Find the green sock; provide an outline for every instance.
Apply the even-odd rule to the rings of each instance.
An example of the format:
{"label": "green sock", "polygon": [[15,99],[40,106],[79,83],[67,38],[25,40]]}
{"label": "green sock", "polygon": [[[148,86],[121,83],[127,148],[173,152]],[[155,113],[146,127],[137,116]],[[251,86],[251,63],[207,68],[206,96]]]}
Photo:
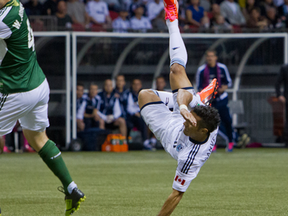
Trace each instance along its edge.
{"label": "green sock", "polygon": [[62,183],[66,194],[68,194],[67,188],[68,186],[72,181],[72,179],[66,166],[61,155],[60,151],[53,141],[49,140],[46,143],[38,153],[42,159],[50,169],[59,179]]}

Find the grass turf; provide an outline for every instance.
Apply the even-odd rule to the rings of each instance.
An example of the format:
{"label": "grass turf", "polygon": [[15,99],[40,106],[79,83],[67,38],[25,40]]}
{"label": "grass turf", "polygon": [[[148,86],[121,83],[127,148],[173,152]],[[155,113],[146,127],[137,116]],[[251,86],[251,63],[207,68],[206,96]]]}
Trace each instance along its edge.
{"label": "grass turf", "polygon": [[[287,192],[288,173],[287,168],[288,162],[287,149],[251,149],[237,150],[229,154],[220,149],[210,158],[202,168],[197,178],[193,181],[173,214],[182,216],[193,215],[229,216],[239,215],[244,216],[259,215],[288,215]],[[176,161],[163,151],[152,152],[136,151],[125,153],[103,153],[99,152],[63,153],[63,157],[74,180],[87,196],[87,200],[81,204],[80,210],[74,216],[145,216],[156,215],[170,193],[176,167]],[[48,169],[37,154],[25,153],[27,154],[5,154],[0,156],[0,206],[2,210],[2,216],[47,216],[64,215],[64,196],[55,189],[60,183]]]}

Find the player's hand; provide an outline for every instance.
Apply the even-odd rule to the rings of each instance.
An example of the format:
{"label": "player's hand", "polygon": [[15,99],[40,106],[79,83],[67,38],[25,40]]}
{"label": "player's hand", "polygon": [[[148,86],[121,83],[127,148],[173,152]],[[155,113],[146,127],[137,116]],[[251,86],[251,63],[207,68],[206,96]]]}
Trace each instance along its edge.
{"label": "player's hand", "polygon": [[285,97],[281,95],[281,96],[278,97],[279,101],[283,103],[287,102],[286,101],[286,98]]}
{"label": "player's hand", "polygon": [[198,125],[197,124],[196,118],[194,117],[192,113],[185,109],[181,109],[180,112],[180,113],[186,121],[187,121],[194,126]]}
{"label": "player's hand", "polygon": [[109,124],[113,122],[114,120],[114,116],[112,115],[108,115],[107,118],[106,122]]}
{"label": "player's hand", "polygon": [[138,112],[134,114],[136,115],[135,116],[139,118],[141,117],[140,113]]}

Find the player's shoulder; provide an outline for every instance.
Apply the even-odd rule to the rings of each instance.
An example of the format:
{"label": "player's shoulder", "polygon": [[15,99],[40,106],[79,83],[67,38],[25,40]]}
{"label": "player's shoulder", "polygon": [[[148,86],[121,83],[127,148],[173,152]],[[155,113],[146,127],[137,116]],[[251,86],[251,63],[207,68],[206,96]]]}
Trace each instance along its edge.
{"label": "player's shoulder", "polygon": [[99,101],[100,99],[101,101],[101,98],[98,94],[97,96],[96,94],[95,99]]}
{"label": "player's shoulder", "polygon": [[88,93],[84,93],[82,96],[82,97],[85,101],[88,97]]}
{"label": "player's shoulder", "polygon": [[24,16],[24,8],[22,4],[18,1],[17,0],[13,0],[9,2],[0,10],[0,22],[2,22],[6,24],[10,29],[13,27],[19,29],[23,20]]}
{"label": "player's shoulder", "polygon": [[199,73],[203,72],[206,66],[206,64],[202,64],[204,65],[199,66],[197,72]]}
{"label": "player's shoulder", "polygon": [[219,62],[217,62],[218,67],[226,70],[227,68],[228,67],[224,64]]}
{"label": "player's shoulder", "polygon": [[98,95],[100,99],[104,98],[104,92],[102,91],[98,93]]}

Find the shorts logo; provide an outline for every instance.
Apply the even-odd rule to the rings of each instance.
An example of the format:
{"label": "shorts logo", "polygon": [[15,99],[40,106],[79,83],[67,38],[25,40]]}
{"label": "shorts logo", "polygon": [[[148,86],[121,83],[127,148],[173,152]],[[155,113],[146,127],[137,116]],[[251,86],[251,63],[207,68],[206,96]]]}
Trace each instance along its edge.
{"label": "shorts logo", "polygon": [[180,145],[177,145],[176,150],[178,152],[182,150],[183,149],[183,145],[182,144],[178,144]]}
{"label": "shorts logo", "polygon": [[178,182],[183,186],[185,184],[185,180],[178,177],[180,176],[177,175],[174,180],[177,182]]}

